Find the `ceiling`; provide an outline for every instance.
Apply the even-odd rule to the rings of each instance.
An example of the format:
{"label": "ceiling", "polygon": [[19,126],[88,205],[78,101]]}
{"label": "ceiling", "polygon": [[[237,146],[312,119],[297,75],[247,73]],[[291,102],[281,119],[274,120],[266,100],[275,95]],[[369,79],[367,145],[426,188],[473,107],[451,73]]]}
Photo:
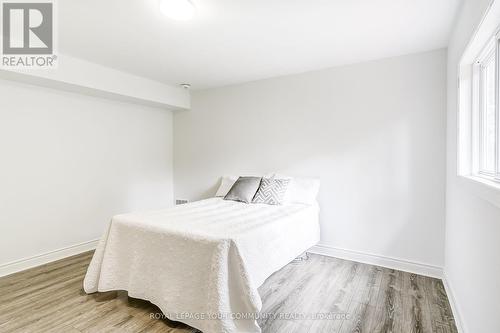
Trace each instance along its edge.
{"label": "ceiling", "polygon": [[190,21],[173,21],[160,14],[158,0],[58,0],[58,32],[59,52],[170,84],[189,83],[196,89],[203,89],[346,64],[436,49],[446,47],[459,0],[192,0],[198,10],[197,17]]}

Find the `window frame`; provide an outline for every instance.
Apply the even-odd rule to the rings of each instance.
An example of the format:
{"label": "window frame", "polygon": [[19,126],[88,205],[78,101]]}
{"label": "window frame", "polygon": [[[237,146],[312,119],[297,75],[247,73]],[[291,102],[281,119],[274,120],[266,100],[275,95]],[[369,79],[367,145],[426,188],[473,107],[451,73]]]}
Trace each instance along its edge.
{"label": "window frame", "polygon": [[[451,74],[456,75],[457,82],[456,87],[458,93],[455,99],[449,101],[451,110],[451,121],[456,120],[456,125],[455,140],[450,143],[456,147],[455,156],[452,152],[447,158],[451,166],[456,167],[456,176],[448,179],[452,185],[456,185],[462,188],[465,192],[470,193],[500,208],[500,183],[482,175],[478,177],[476,159],[473,155],[477,150],[475,145],[478,139],[472,128],[477,128],[477,108],[473,102],[475,87],[477,75],[474,76],[475,62],[483,49],[494,36],[499,36],[500,28],[500,1],[494,1],[481,19],[481,23],[477,26],[459,58],[455,68],[450,69]],[[497,63],[500,68],[500,63],[497,57]],[[455,102],[457,107],[454,113]]]}
{"label": "window frame", "polygon": [[[472,146],[471,175],[500,183],[500,117],[499,104],[500,86],[499,82],[500,38],[500,32],[497,32],[493,37],[489,39],[482,51],[478,55],[472,66],[472,123],[471,121]],[[485,103],[487,90],[485,92],[485,70],[490,61],[494,61],[494,76],[495,88],[494,92],[495,106],[495,131],[494,168],[493,172],[484,168],[483,162],[486,154],[484,145],[485,137]]]}

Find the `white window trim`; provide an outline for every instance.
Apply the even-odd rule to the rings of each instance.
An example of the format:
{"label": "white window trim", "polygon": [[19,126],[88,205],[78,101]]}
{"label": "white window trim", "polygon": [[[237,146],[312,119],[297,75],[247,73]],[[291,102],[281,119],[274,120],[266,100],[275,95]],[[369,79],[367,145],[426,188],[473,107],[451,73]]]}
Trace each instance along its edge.
{"label": "white window trim", "polygon": [[476,195],[496,206],[500,208],[500,188],[498,183],[481,177],[460,175],[458,178],[458,183],[464,188],[468,189]]}
{"label": "white window trim", "polygon": [[[457,185],[491,203],[500,208],[500,180],[494,177],[479,173],[478,157],[474,155],[478,152],[479,137],[477,131],[479,118],[478,116],[479,108],[475,106],[478,85],[475,65],[479,56],[494,36],[500,40],[500,1],[494,1],[488,9],[480,24],[475,31],[460,60],[458,68],[458,83],[457,88],[459,92],[458,96],[457,133]],[[497,42],[497,57],[496,80],[498,86],[500,71],[500,43]],[[496,89],[496,111],[497,119],[500,123],[499,97],[500,89]],[[500,124],[497,128],[497,143],[500,136]],[[496,163],[500,160],[500,142],[497,146],[499,158]]]}
{"label": "white window trim", "polygon": [[[499,161],[500,157],[499,130],[500,124],[498,110],[498,97],[499,83],[498,78],[499,66],[498,59],[500,40],[500,34],[496,33],[488,42],[474,62],[472,72],[473,79],[472,92],[472,142],[471,146],[472,150],[471,159],[471,175],[495,182],[500,182]],[[496,149],[494,161],[494,165],[495,173],[483,168],[481,156],[485,153],[482,145],[484,133],[484,114],[485,92],[481,91],[481,88],[484,84],[485,77],[483,72],[484,68],[484,64],[494,60],[495,60],[495,76],[496,88],[495,92],[496,106],[495,114],[496,128],[495,138],[496,144]]]}

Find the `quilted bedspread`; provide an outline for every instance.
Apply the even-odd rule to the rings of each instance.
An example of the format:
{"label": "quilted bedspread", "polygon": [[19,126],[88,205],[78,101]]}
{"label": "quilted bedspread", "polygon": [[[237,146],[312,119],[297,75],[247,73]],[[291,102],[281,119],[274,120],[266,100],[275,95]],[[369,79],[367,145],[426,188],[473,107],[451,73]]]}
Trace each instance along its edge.
{"label": "quilted bedspread", "polygon": [[163,210],[141,213],[124,214],[113,217],[95,252],[84,281],[84,289],[88,294],[100,291],[125,290],[132,297],[147,300],[158,306],[169,319],[183,322],[206,333],[219,332],[261,332],[255,319],[262,305],[257,288],[272,274],[319,241],[318,206],[297,204],[277,206],[261,204],[248,204],[212,198]]}

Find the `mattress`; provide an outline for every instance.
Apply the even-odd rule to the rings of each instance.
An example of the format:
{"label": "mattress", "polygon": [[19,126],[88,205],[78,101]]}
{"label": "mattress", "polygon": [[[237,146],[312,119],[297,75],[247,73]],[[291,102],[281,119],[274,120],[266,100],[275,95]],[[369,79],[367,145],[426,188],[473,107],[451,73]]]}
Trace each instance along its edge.
{"label": "mattress", "polygon": [[215,198],[211,198],[163,210],[119,215],[113,217],[95,252],[84,280],[84,289],[88,294],[99,291],[126,290],[131,297],[147,300],[158,306],[169,319],[183,322],[206,333],[217,332],[261,332],[256,320],[262,305],[257,289],[269,276],[319,241],[319,209],[317,205],[305,205],[297,204],[283,205],[247,204]]}

